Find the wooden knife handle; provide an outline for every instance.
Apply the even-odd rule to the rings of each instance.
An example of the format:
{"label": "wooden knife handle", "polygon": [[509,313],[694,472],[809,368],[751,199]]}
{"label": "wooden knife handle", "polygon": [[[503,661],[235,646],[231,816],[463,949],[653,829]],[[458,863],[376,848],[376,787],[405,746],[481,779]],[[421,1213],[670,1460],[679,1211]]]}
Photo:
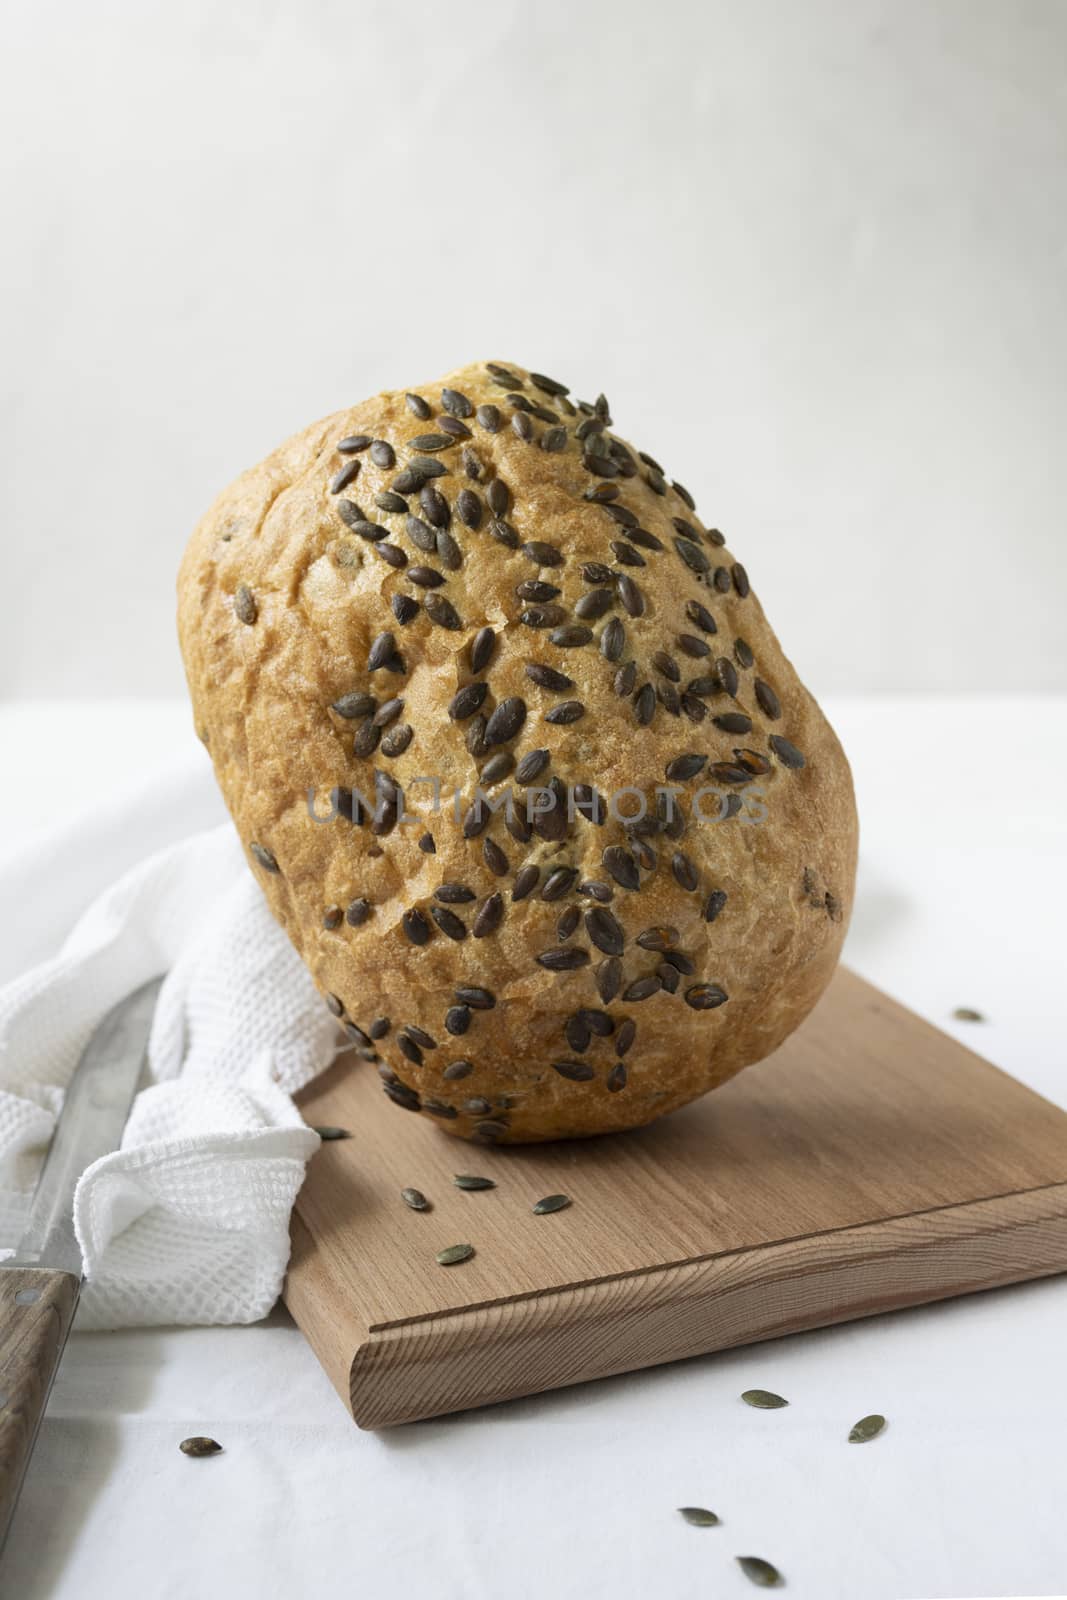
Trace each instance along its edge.
{"label": "wooden knife handle", "polygon": [[53,1381],[74,1316],[80,1289],[79,1278],[65,1271],[28,1267],[0,1267],[0,1544],[6,1536]]}

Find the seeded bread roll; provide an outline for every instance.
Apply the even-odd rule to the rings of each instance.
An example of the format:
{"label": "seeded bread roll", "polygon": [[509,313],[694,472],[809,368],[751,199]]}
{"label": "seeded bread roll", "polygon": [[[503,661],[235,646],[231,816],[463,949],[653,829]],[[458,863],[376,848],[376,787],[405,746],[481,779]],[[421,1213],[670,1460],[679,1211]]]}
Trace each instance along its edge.
{"label": "seeded bread roll", "polygon": [[333,1010],[397,1107],[430,1115],[450,1134],[500,1144],[581,1136],[639,1126],[720,1084],[779,1045],[819,999],[837,960],[852,902],[857,828],[849,766],[834,734],[786,658],[722,533],[703,525],[684,486],[614,434],[606,400],[572,402],[564,385],[518,367],[469,365],[414,392],[387,392],[305,429],[223,493],[193,534],[181,569],[179,627],[197,726],[263,891]]}

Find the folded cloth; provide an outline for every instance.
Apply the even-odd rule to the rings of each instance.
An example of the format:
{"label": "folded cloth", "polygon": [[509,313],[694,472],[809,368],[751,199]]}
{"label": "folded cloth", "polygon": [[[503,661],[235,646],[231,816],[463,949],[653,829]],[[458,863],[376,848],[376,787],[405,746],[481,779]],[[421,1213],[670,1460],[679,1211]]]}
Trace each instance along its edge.
{"label": "folded cloth", "polygon": [[[343,1040],[299,958],[270,914],[229,823],[175,839],[129,866],[138,837],[156,844],[182,827],[174,792],[197,795],[183,814],[199,814],[205,777],[186,769],[142,784],[137,796],[43,836],[17,860],[0,865],[0,896],[13,906],[24,885],[34,890],[34,947],[48,946],[42,903],[69,927],[72,906],[65,866],[78,861],[78,917],[55,953],[0,987],[0,1207],[8,1218],[24,1212],[72,1072],[97,1023],[114,1004],[156,975],[166,974],[153,1022],[145,1074],[118,1150],[99,1159],[78,1180],[74,1223],[86,1273],[79,1327],[252,1322],[266,1315],[279,1294],[289,1252],[288,1218],[318,1136],[305,1126],[290,1096],[332,1060]],[[105,888],[109,864],[121,874]],[[9,1255],[17,1236],[0,1240]]]}

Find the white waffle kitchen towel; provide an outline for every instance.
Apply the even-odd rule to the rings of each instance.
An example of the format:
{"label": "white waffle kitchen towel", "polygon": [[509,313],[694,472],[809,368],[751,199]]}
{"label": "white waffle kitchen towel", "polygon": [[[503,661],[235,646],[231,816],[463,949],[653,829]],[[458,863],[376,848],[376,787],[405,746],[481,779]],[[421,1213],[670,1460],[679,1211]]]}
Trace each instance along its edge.
{"label": "white waffle kitchen towel", "polygon": [[[189,833],[187,818],[216,814],[202,761],[162,775],[101,815],[82,815],[0,868],[0,901],[15,914],[25,906],[28,950],[53,952],[0,987],[0,1205],[10,1218],[28,1201],[70,1077],[96,1024],[113,1005],[153,977],[166,973],[152,1029],[146,1072],[118,1151],[100,1158],[81,1176],[75,1197],[75,1223],[87,1279],[79,1319],[81,1327],[251,1322],[265,1316],[278,1296],[288,1258],[290,1211],[319,1136],[305,1126],[290,1096],[333,1059],[342,1039],[303,965],[266,906],[229,823]],[[3,1257],[18,1240],[5,1236]]]}

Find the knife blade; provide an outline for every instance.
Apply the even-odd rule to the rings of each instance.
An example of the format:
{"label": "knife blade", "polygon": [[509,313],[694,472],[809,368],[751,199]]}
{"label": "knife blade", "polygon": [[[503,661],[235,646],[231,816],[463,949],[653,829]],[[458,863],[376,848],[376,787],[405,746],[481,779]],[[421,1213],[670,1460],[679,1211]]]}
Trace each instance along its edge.
{"label": "knife blade", "polygon": [[161,980],[156,978],[115,1006],[97,1026],[73,1074],[30,1207],[26,1227],[14,1256],[0,1266],[0,1545],[7,1533],[77,1304],[82,1280],[82,1262],[73,1222],[74,1192],[80,1176],[96,1159],[118,1148],[140,1075]]}

